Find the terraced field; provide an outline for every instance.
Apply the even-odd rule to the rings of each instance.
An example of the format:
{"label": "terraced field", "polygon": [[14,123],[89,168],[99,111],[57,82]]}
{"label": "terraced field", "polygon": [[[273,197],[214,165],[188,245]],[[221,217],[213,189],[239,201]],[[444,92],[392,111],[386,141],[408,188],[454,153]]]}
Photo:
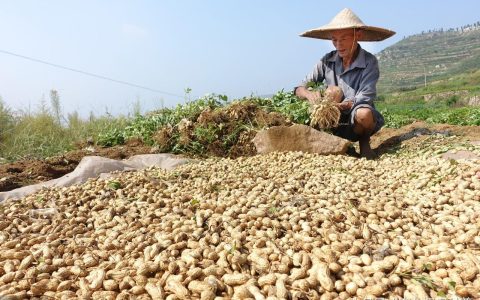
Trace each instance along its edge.
{"label": "terraced field", "polygon": [[378,88],[380,92],[388,92],[396,90],[405,90],[414,88],[424,86],[426,77],[427,84],[439,80],[449,78],[453,76],[475,70],[480,68],[480,27],[476,26],[464,31],[443,31],[433,32],[414,35],[406,38],[392,46],[385,49],[378,54],[380,69],[382,75],[379,81]]}

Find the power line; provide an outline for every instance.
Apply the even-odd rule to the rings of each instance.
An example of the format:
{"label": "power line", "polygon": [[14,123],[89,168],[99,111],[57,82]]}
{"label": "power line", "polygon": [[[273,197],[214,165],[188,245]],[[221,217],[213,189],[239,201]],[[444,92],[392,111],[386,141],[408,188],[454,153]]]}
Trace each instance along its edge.
{"label": "power line", "polygon": [[14,56],[35,62],[44,64],[58,68],[67,70],[85,75],[105,80],[117,83],[150,91],[171,96],[177,97],[184,98],[184,96],[173,93],[163,91],[132,83],[120,80],[115,79],[100,75],[68,67],[57,64],[26,56],[7,51],[0,49],[0,53],[2,53]]}

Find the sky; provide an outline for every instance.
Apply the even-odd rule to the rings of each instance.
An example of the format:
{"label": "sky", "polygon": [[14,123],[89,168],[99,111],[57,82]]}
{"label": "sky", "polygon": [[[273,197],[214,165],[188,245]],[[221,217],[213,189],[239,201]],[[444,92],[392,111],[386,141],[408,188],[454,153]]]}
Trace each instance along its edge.
{"label": "sky", "polygon": [[[383,27],[395,31],[396,35],[382,42],[360,44],[374,54],[406,37],[428,29],[458,27],[480,21],[480,0],[435,1],[431,0],[379,1],[305,1],[267,0],[263,1],[177,0],[0,0],[0,97],[10,109],[24,111],[35,111],[43,101],[48,103],[51,89],[57,90],[64,113],[79,112],[81,116],[109,114],[115,115],[131,113],[138,106],[145,112],[162,107],[172,107],[211,93],[227,95],[231,99],[254,95],[269,95],[282,89],[289,90],[299,83],[325,53],[334,49],[329,41],[299,37],[300,33],[326,24],[343,8],[350,7],[367,25]],[[145,89],[46,65],[8,53],[22,56],[151,89]]]}

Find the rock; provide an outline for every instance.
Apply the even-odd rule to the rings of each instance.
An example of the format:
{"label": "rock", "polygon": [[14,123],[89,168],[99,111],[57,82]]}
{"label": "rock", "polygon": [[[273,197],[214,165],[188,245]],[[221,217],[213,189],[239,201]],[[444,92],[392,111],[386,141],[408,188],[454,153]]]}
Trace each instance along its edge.
{"label": "rock", "polygon": [[468,105],[471,106],[480,106],[480,97],[479,95],[475,95],[475,96],[469,98],[468,101]]}
{"label": "rock", "polygon": [[253,140],[258,153],[267,153],[276,151],[280,152],[287,151],[298,151],[323,154],[345,154],[351,142],[327,133],[320,131],[308,126],[299,124],[296,124],[291,126],[275,126],[259,132]]}

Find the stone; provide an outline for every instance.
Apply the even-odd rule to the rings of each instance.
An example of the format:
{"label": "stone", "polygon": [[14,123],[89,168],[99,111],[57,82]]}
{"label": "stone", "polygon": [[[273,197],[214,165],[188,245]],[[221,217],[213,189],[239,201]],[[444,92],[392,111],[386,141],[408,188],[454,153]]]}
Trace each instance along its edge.
{"label": "stone", "polygon": [[290,126],[275,126],[265,130],[258,132],[253,141],[258,153],[262,154],[277,151],[277,152],[298,151],[328,155],[329,154],[345,154],[351,142],[323,131],[319,131],[309,126],[298,124]]}

